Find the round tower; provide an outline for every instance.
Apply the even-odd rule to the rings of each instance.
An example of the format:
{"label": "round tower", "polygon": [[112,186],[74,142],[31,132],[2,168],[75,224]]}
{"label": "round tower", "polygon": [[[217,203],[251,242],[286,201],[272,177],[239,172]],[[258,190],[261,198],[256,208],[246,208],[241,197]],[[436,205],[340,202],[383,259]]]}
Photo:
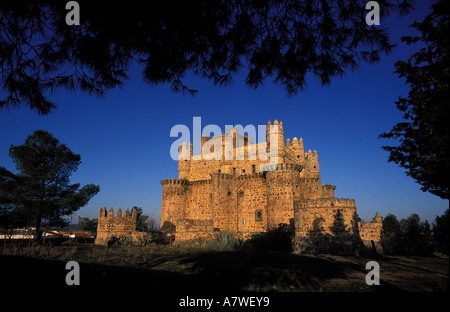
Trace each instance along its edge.
{"label": "round tower", "polygon": [[275,170],[267,171],[266,174],[267,196],[267,211],[268,229],[276,228],[280,223],[289,224],[293,223],[294,213],[294,202],[300,198],[300,173],[302,169],[302,166],[295,164],[278,164]]}
{"label": "round tower", "polygon": [[266,125],[266,151],[271,159],[270,163],[285,163],[285,153],[284,136],[283,123],[275,119],[273,125],[271,124],[270,119]]}
{"label": "round tower", "polygon": [[175,230],[176,220],[185,218],[185,212],[186,200],[188,188],[188,181],[180,179],[169,179],[161,181],[163,188],[162,202],[161,213],[161,222],[160,226],[162,232],[169,232],[173,233]]}
{"label": "round tower", "polygon": [[189,150],[187,147],[186,142],[182,142],[184,143],[180,144],[179,151],[178,165],[179,179],[187,179],[189,175],[191,162],[192,158],[192,143],[189,144]]}

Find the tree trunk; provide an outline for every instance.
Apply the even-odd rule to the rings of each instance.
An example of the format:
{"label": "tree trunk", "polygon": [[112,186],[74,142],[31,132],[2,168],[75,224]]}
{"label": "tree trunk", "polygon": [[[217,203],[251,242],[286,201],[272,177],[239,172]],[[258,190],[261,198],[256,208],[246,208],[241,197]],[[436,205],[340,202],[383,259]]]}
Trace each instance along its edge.
{"label": "tree trunk", "polygon": [[35,243],[41,243],[42,239],[42,233],[41,226],[42,216],[40,211],[36,217],[36,222],[35,226],[36,228],[36,232]]}

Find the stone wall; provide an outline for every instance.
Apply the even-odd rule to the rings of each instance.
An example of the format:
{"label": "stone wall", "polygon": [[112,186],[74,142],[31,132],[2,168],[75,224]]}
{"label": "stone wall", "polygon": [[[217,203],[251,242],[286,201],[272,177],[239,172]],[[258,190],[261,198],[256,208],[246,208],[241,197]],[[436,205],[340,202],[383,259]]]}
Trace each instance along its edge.
{"label": "stone wall", "polygon": [[214,237],[213,226],[213,220],[202,220],[184,219],[180,219],[176,221],[176,228],[175,239],[177,242],[182,241],[204,239],[208,240]]}
{"label": "stone wall", "polygon": [[372,222],[358,222],[357,218],[355,201],[353,199],[331,198],[316,199],[300,200],[295,203],[294,214],[295,233],[294,246],[294,252],[299,254],[308,253],[322,253],[355,254],[370,251],[382,252],[381,242],[382,219],[378,212]]}
{"label": "stone wall", "polygon": [[113,236],[117,237],[124,236],[130,237],[134,238],[140,235],[136,230],[137,213],[135,209],[132,210],[131,217],[128,207],[123,216],[121,208],[118,209],[116,216],[114,216],[114,211],[112,207],[110,209],[108,214],[106,207],[100,209],[98,220],[97,230],[97,234],[95,244],[100,245],[106,245],[109,239]]}
{"label": "stone wall", "polygon": [[359,224],[359,228],[360,236],[363,241],[369,242],[373,241],[374,242],[380,242],[381,240],[382,226],[382,219],[381,215],[377,212],[375,216],[371,222],[360,222]]}
{"label": "stone wall", "polygon": [[294,218],[296,235],[301,236],[306,236],[319,231],[323,234],[333,234],[334,224],[339,221],[337,217],[341,217],[346,229],[352,234],[356,234],[358,230],[356,218],[356,205],[354,199],[332,198],[321,198],[319,199],[314,199],[300,200],[295,203],[294,210],[295,220]]}
{"label": "stone wall", "polygon": [[294,252],[299,254],[308,253],[326,253],[349,254],[356,254],[361,247],[358,230],[358,223],[356,219],[356,207],[354,199],[330,198],[300,200],[295,203],[294,214],[295,233],[294,244]]}

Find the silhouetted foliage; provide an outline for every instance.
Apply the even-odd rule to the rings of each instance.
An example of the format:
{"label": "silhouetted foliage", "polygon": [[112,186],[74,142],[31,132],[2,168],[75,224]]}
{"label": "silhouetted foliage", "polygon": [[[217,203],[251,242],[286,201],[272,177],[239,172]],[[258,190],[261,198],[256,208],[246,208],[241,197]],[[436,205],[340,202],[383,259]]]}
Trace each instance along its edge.
{"label": "silhouetted foliage", "polygon": [[278,224],[280,225],[276,228],[268,231],[252,238],[244,242],[242,248],[260,251],[270,251],[290,253],[292,250],[292,244],[294,236],[294,230],[292,225],[284,224]]}
{"label": "silhouetted foliage", "polygon": [[334,236],[341,237],[345,237],[349,233],[349,229],[347,229],[347,224],[345,224],[344,217],[340,209],[338,209],[334,217],[334,221],[332,226],[330,228],[331,231]]}
{"label": "silhouetted foliage", "polygon": [[420,218],[417,214],[413,214],[406,219],[400,220],[400,230],[402,234],[402,247],[405,254],[418,255],[428,255],[432,253],[432,242],[430,234],[430,227],[427,221],[423,222],[420,222]]}
{"label": "silhouetted foliage", "polygon": [[437,216],[433,225],[433,236],[435,244],[435,248],[437,252],[444,254],[449,255],[450,251],[450,240],[449,235],[450,231],[449,224],[449,209],[447,209],[445,213],[441,216]]}
{"label": "silhouetted foliage", "polygon": [[390,254],[398,253],[401,249],[401,240],[400,223],[395,215],[389,214],[383,219],[382,224],[382,233],[381,238],[384,252]]}
{"label": "silhouetted foliage", "polygon": [[295,252],[302,254],[322,254],[324,253],[342,255],[356,255],[364,253],[369,253],[370,251],[365,248],[358,234],[357,223],[360,219],[358,215],[355,213],[349,223],[346,223],[342,212],[339,208],[334,215],[334,219],[333,223],[328,230],[324,228],[325,219],[318,217],[313,221],[312,228],[306,236],[296,238],[295,243]]}
{"label": "silhouetted foliage", "polygon": [[386,254],[409,255],[431,255],[435,253],[448,254],[448,210],[440,217],[436,217],[436,222],[431,230],[428,221],[422,222],[417,214],[412,214],[407,218],[400,221],[392,214],[387,215],[383,220],[383,225],[382,240],[383,250]]}
{"label": "silhouetted foliage", "polygon": [[3,167],[0,167],[0,196],[2,203],[7,203],[10,208],[9,215],[15,225],[36,227],[36,240],[40,240],[42,233],[41,228],[43,220],[50,226],[65,226],[65,221],[62,217],[71,214],[87,204],[89,200],[99,192],[99,186],[91,184],[86,185],[80,188],[80,183],[70,184],[69,178],[73,172],[77,170],[81,160],[80,155],[72,152],[66,145],[62,144],[51,134],[44,130],[36,130],[33,134],[29,135],[23,144],[10,147],[9,154],[15,164],[18,174],[13,174]]}
{"label": "silhouetted foliage", "polygon": [[89,232],[95,234],[97,229],[98,219],[90,219],[86,217],[79,217],[78,222],[78,223],[80,230]]}
{"label": "silhouetted foliage", "polygon": [[396,104],[398,109],[404,113],[404,120],[394,126],[390,132],[381,134],[380,137],[398,140],[399,146],[384,146],[383,149],[389,152],[389,162],[394,162],[406,169],[406,174],[412,178],[421,185],[421,189],[436,195],[444,199],[449,199],[449,186],[448,182],[450,146],[449,137],[450,104],[448,95],[450,79],[449,38],[449,13],[450,5],[449,1],[441,0],[432,6],[432,13],[424,18],[423,23],[415,22],[412,26],[421,32],[421,36],[412,36],[403,37],[402,41],[408,44],[420,43],[423,47],[406,61],[398,61],[395,65],[399,77],[405,77],[410,90],[407,98],[400,97]]}
{"label": "silhouetted foliage", "polygon": [[[388,33],[383,26],[369,27],[365,22],[367,0],[299,1],[265,0],[259,1],[231,0],[149,1],[128,1],[119,5],[104,1],[79,0],[80,10],[80,26],[65,24],[66,13],[65,2],[54,0],[0,0],[0,41],[1,87],[6,94],[0,101],[0,107],[26,106],[40,114],[47,114],[57,106],[48,99],[48,95],[62,88],[103,96],[108,89],[123,85],[128,76],[127,72],[134,62],[142,65],[143,80],[150,85],[169,83],[173,91],[194,94],[195,90],[182,81],[188,72],[221,86],[229,84],[234,74],[245,70],[247,85],[254,88],[260,87],[269,76],[273,79],[273,83],[281,86],[291,95],[305,88],[307,75],[311,74],[324,85],[330,83],[332,78],[357,68],[360,62],[378,63],[382,54],[387,53],[392,49]],[[378,0],[383,18],[395,11],[406,13],[411,7],[409,0]]]}

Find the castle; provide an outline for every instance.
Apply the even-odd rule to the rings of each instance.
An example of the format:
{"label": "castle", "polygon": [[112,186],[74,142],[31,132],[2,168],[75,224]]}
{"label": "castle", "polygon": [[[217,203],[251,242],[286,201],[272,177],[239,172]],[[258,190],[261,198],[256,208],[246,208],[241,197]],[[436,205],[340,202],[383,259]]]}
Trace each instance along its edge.
{"label": "castle", "polygon": [[[353,199],[336,198],[334,194],[335,186],[321,183],[318,155],[317,151],[305,150],[302,138],[284,139],[283,122],[274,120],[273,124],[269,121],[266,126],[266,142],[253,143],[251,136],[241,136],[234,127],[221,135],[211,137],[201,136],[201,154],[193,156],[192,144],[182,143],[179,150],[178,168],[179,178],[162,180],[161,231],[174,235],[176,241],[213,238],[216,233],[227,231],[239,234],[245,239],[275,228],[281,224],[292,224],[295,229],[295,243],[299,252],[306,252],[317,247],[318,238],[326,241],[341,236],[335,229],[340,228],[347,234],[367,242],[379,242],[381,234],[381,216],[377,213],[372,222],[359,222],[356,218],[356,205]],[[231,148],[227,148],[227,142],[232,142]],[[256,153],[263,150],[267,153]]]}

